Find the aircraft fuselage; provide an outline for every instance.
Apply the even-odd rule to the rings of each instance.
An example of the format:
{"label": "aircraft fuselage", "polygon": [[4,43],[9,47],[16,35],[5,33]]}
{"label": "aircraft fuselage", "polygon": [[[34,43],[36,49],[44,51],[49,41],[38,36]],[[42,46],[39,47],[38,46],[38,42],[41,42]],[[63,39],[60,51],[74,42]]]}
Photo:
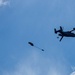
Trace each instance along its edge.
{"label": "aircraft fuselage", "polygon": [[61,35],[58,36],[70,37],[75,37],[75,34],[70,32],[60,32]]}

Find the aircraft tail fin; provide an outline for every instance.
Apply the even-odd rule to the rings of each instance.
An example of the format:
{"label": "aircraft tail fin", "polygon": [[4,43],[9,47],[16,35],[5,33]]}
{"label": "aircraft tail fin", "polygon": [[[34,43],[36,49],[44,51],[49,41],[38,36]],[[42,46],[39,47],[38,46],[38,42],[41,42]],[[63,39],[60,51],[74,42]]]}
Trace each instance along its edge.
{"label": "aircraft tail fin", "polygon": [[55,34],[57,34],[57,31],[55,27],[54,30]]}

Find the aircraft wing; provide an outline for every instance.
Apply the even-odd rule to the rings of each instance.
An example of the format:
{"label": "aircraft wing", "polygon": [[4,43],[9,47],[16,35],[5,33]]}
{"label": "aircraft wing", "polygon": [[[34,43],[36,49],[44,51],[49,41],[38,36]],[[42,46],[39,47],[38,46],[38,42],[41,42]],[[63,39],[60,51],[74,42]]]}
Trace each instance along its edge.
{"label": "aircraft wing", "polygon": [[63,38],[63,35],[60,39],[60,42]]}
{"label": "aircraft wing", "polygon": [[72,28],[74,29],[69,32],[75,31],[75,28]]}

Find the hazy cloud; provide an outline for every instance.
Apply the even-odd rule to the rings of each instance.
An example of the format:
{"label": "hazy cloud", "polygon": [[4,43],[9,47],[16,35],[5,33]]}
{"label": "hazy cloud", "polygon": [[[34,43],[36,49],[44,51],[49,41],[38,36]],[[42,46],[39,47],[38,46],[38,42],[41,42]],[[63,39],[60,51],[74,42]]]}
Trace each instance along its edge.
{"label": "hazy cloud", "polygon": [[73,71],[70,75],[75,75],[75,66],[71,66],[71,67]]}
{"label": "hazy cloud", "polygon": [[75,75],[75,71],[70,74],[71,75]]}
{"label": "hazy cloud", "polygon": [[20,60],[22,61],[18,63],[15,68],[14,71],[8,72],[10,71],[5,71],[3,75],[68,75],[67,72],[66,66],[64,62],[61,62],[57,60],[57,62],[51,59],[42,57],[39,53],[35,52],[32,52],[34,53],[30,53],[32,54],[28,56],[25,60]]}
{"label": "hazy cloud", "polygon": [[7,0],[0,0],[0,6],[4,6],[9,4],[9,1]]}

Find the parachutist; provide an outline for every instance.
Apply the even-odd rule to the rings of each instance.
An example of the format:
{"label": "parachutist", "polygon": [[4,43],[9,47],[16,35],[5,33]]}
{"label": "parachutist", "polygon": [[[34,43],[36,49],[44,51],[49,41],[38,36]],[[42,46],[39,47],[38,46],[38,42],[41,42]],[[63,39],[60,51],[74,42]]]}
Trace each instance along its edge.
{"label": "parachutist", "polygon": [[32,47],[33,46],[35,45],[31,42],[28,42],[28,45],[29,43]]}
{"label": "parachutist", "polygon": [[43,51],[45,50],[43,49],[42,49],[36,46],[31,42],[28,42],[29,45],[30,43],[30,45],[35,47]]}

